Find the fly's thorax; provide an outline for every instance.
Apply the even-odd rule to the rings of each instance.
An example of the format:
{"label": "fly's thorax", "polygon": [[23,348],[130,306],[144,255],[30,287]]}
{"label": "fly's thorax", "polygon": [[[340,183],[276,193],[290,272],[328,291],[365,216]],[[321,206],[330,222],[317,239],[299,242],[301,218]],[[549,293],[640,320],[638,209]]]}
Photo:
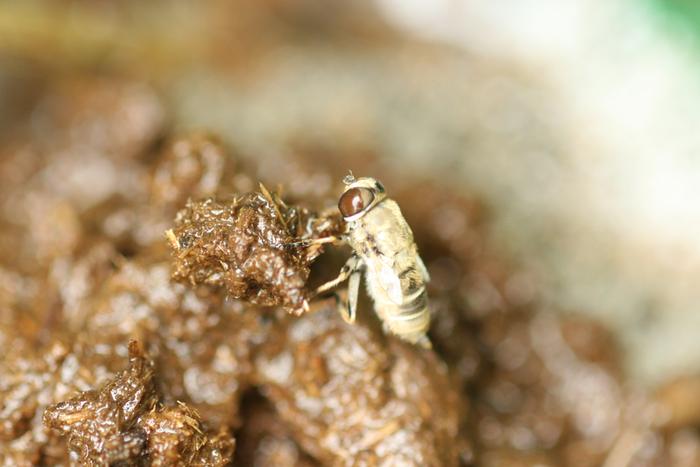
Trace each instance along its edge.
{"label": "fly's thorax", "polygon": [[360,218],[349,223],[347,237],[348,242],[358,255],[364,257],[379,255],[393,257],[400,251],[409,250],[415,250],[412,233],[401,212],[397,203],[390,199],[385,199]]}

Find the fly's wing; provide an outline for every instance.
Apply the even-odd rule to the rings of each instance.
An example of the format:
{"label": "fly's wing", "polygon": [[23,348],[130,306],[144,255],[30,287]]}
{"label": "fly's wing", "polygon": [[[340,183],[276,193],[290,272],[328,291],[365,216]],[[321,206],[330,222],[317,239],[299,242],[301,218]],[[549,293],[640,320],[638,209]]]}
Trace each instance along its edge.
{"label": "fly's wing", "polygon": [[395,271],[392,263],[388,262],[382,261],[377,276],[379,282],[389,298],[394,304],[401,305],[403,300],[403,296],[401,286],[400,279],[398,275]]}
{"label": "fly's wing", "polygon": [[423,279],[426,283],[430,281],[430,276],[428,271],[424,263],[419,255],[416,255],[416,259],[417,267]]}

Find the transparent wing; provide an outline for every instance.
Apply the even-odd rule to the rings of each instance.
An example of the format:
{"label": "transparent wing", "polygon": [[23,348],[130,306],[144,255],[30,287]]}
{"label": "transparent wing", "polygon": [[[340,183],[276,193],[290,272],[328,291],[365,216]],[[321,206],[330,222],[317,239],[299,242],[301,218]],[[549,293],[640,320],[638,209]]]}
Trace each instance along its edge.
{"label": "transparent wing", "polygon": [[423,279],[426,283],[430,281],[430,276],[428,271],[424,263],[419,255],[417,255],[416,258],[417,265],[418,269],[421,274]]}
{"label": "transparent wing", "polygon": [[394,303],[398,305],[402,304],[403,297],[400,280],[394,269],[391,265],[384,263],[383,262],[377,275],[380,285],[386,292],[390,300]]}

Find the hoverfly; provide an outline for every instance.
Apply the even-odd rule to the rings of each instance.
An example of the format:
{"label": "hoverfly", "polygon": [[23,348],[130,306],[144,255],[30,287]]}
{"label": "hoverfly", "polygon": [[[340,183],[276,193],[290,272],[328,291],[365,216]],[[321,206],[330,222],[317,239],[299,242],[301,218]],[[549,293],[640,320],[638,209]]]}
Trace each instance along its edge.
{"label": "hoverfly", "polygon": [[368,177],[356,178],[350,175],[343,179],[345,188],[339,199],[338,208],[346,223],[346,232],[339,238],[334,237],[317,240],[323,243],[345,241],[352,247],[353,253],[342,268],[338,277],[318,287],[314,294],[323,294],[348,279],[348,303],[339,303],[339,312],[347,323],[355,322],[361,273],[364,272],[367,291],[374,302],[375,312],[382,321],[384,330],[408,342],[430,348],[431,344],[426,334],[430,324],[426,284],[429,280],[429,274],[418,253],[412,231],[403,216],[397,203],[388,197],[382,184],[373,178]]}

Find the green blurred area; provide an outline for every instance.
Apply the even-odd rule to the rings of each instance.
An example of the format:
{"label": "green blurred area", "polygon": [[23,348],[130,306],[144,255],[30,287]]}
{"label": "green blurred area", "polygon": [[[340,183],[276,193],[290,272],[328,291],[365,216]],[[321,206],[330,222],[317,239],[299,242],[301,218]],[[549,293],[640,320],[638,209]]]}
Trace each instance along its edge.
{"label": "green blurred area", "polygon": [[686,30],[690,30],[695,35],[700,37],[700,1],[696,0],[650,0],[653,8],[664,20],[668,20],[671,27],[678,26],[682,27]]}

